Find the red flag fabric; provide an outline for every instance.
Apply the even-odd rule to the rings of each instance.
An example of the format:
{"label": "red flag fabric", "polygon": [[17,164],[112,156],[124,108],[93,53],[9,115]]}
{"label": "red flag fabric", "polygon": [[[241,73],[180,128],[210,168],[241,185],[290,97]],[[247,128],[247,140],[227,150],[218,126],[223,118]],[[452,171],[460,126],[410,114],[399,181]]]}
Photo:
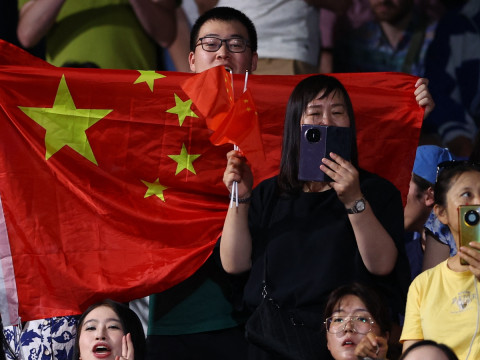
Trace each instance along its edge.
{"label": "red flag fabric", "polygon": [[235,103],[228,114],[224,118],[210,138],[213,145],[220,145],[228,143],[236,144],[240,148],[247,158],[252,163],[265,162],[265,157],[258,119],[258,115],[254,101],[248,88]]}
{"label": "red flag fabric", "polygon": [[[127,301],[166,289],[187,278],[208,258],[221,231],[228,204],[228,193],[222,181],[229,145],[215,147],[209,140],[211,132],[206,125],[204,116],[179,85],[196,76],[183,73],[123,70],[71,69],[40,65],[38,61],[16,63],[17,59],[29,59],[25,52],[0,40],[0,309],[4,324],[16,323],[19,316],[25,320],[80,313],[89,305],[106,297],[121,301]],[[413,96],[416,77],[404,74],[377,73],[373,74],[333,74],[343,82],[351,95],[356,115],[360,166],[391,180],[406,196],[423,114]],[[256,183],[278,173],[285,107],[291,90],[304,76],[253,76],[249,80],[249,88],[256,104],[266,159],[252,164]],[[234,75],[234,84],[243,84],[243,76]]]}
{"label": "red flag fabric", "polygon": [[198,110],[206,120],[207,127],[213,131],[215,131],[233,106],[234,102],[234,97],[231,76],[223,66],[217,66],[195,75],[189,78],[182,84],[182,88],[187,95],[193,102]]}

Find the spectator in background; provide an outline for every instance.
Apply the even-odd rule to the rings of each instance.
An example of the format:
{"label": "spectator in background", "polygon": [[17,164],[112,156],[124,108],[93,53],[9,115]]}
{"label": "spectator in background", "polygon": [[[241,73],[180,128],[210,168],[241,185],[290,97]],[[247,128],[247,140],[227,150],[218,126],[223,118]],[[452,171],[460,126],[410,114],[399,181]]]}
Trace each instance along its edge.
{"label": "spectator in background", "polygon": [[[432,212],[434,203],[434,194],[433,190],[436,179],[437,169],[437,165],[442,162],[452,160],[452,156],[448,150],[432,145],[424,145],[417,148],[416,155],[409,187],[406,204],[404,209],[405,245],[410,264],[412,280],[422,271],[424,260],[428,260],[431,263],[435,262],[434,266],[448,257],[448,247],[433,239],[427,240],[427,235],[424,226],[429,217]],[[432,257],[439,253],[446,254],[439,261],[435,261]],[[424,259],[425,242],[429,240],[428,253]],[[436,248],[437,246],[445,248],[443,252]]]}
{"label": "spectator in background", "polygon": [[[230,277],[222,269],[213,255],[192,276],[181,283],[161,293],[150,295],[149,310],[150,308],[147,342],[147,360],[179,360],[200,359],[221,360],[245,360],[247,356],[247,344],[244,335],[245,314],[235,310],[233,304],[234,292]],[[236,74],[244,74],[246,70],[254,72],[257,61],[257,38],[255,28],[251,20],[238,10],[227,7],[216,7],[206,12],[198,18],[191,31],[190,42],[189,66],[192,72],[199,73],[216,66],[224,66],[229,68]]]}
{"label": "spectator in background", "polygon": [[17,31],[19,41],[25,48],[30,48],[46,36],[46,60],[54,65],[59,66],[67,62],[93,62],[102,68],[155,70],[157,66],[157,45],[168,46],[175,37],[176,25],[175,10],[176,0],[121,0],[117,1],[107,0],[19,0],[20,13]]}
{"label": "spectator in background", "polygon": [[[427,234],[426,239],[426,245],[423,266],[423,270],[429,269],[444,260],[455,255],[457,252],[457,247],[452,234],[447,226],[439,221],[435,214],[431,213],[425,225],[425,229]],[[475,141],[472,152],[468,160],[475,163],[480,163],[480,132],[478,132]]]}
{"label": "spectator in background", "polygon": [[318,63],[320,40],[318,25],[319,7],[325,7],[339,14],[345,11],[351,0],[338,0],[334,1],[328,0],[218,0],[217,6],[229,6],[239,9],[251,18],[257,29],[259,45],[259,59],[256,74],[279,74],[287,75],[317,73]]}
{"label": "spectator in background", "polygon": [[[417,276],[410,286],[408,294],[404,325],[401,337],[404,351],[415,343],[424,339],[429,339],[443,343],[451,347],[460,359],[477,359],[480,352],[480,345],[478,329],[479,303],[477,286],[480,276],[480,243],[470,241],[469,246],[460,246],[460,223],[458,212],[461,205],[480,205],[480,165],[461,161],[446,163],[440,168],[434,191],[435,201],[434,210],[436,215],[441,222],[449,227],[451,233],[459,250],[456,255]],[[461,260],[466,261],[469,265],[463,265]]]}
{"label": "spectator in background", "polygon": [[421,142],[426,143],[441,144],[448,147],[453,154],[460,157],[468,157],[472,150],[473,140],[480,127],[480,0],[469,0],[459,9],[450,12],[440,21],[434,40],[431,44],[426,59],[426,71],[425,76],[431,80],[431,92],[438,106],[425,121],[422,128]]}
{"label": "spectator in background", "polygon": [[142,325],[136,313],[124,304],[107,299],[98,303],[92,305],[79,317],[73,360],[95,360],[99,359],[110,360],[144,360],[145,348],[145,335],[143,331]]}
{"label": "spectator in background", "polygon": [[369,1],[374,19],[365,23],[357,29],[346,33],[339,41],[334,53],[334,72],[361,72],[398,71],[420,76],[424,75],[424,60],[427,49],[434,36],[436,23],[427,17],[425,13],[414,4],[414,0],[398,0],[394,1],[376,0]]}
{"label": "spectator in background", "polygon": [[439,344],[434,341],[430,340],[423,340],[414,344],[408,349],[403,353],[399,360],[458,360],[458,359],[454,352],[447,346],[443,344]]}
{"label": "spectator in background", "polygon": [[363,358],[378,359],[387,359],[388,341],[390,330],[390,319],[387,306],[376,290],[360,283],[354,283],[336,288],[329,296],[325,311],[325,320],[327,343],[328,348],[334,360],[346,360]]}
{"label": "spectator in background", "polygon": [[4,336],[9,349],[12,351],[6,351],[6,360],[12,360],[20,359],[29,360],[34,360],[38,359],[47,360],[72,360],[73,356],[75,341],[77,320],[77,316],[65,316],[45,319],[28,321],[23,326],[20,324],[16,326],[5,326],[3,330]]}
{"label": "spectator in background", "polygon": [[176,35],[175,39],[169,47],[164,50],[168,51],[164,55],[167,70],[183,72],[189,72],[190,70],[188,59],[189,49],[190,27],[189,19],[183,6],[176,8],[176,21],[177,19]]}
{"label": "spectator in background", "polygon": [[319,73],[333,73],[334,71],[333,54],[337,43],[340,37],[352,30],[357,29],[363,24],[373,18],[373,16],[368,0],[353,0],[344,15],[338,15],[331,11],[326,9],[320,9],[319,24],[321,39],[321,45],[319,65]]}
{"label": "spectator in background", "polygon": [[[346,34],[355,31],[365,23],[374,19],[374,17],[369,0],[352,0],[351,4],[344,15],[338,15],[326,9],[321,9],[320,14],[320,21],[321,43],[320,72],[327,73],[333,72],[333,53],[338,41]],[[421,9],[433,20],[437,20],[441,18],[446,11],[446,7],[441,0],[415,0],[415,5]]]}

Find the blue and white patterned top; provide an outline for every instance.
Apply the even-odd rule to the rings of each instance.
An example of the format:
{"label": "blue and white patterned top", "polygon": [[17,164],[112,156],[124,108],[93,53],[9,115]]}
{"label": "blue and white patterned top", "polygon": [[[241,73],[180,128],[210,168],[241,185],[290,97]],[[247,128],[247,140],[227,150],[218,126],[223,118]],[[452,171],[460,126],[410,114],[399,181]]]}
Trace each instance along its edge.
{"label": "blue and white patterned top", "polygon": [[454,256],[457,252],[455,241],[447,225],[445,225],[439,221],[434,212],[432,211],[429,217],[424,226],[428,231],[432,233],[435,238],[444,244],[448,245],[450,248],[450,256]]}
{"label": "blue and white patterned top", "polygon": [[[24,328],[20,330],[19,326],[6,326],[4,329],[4,335],[12,351],[14,351],[17,359],[22,360],[72,360],[76,333],[77,317],[73,316],[66,316],[64,317],[55,317],[46,319],[29,321],[25,323]],[[6,348],[6,360],[15,360]]]}

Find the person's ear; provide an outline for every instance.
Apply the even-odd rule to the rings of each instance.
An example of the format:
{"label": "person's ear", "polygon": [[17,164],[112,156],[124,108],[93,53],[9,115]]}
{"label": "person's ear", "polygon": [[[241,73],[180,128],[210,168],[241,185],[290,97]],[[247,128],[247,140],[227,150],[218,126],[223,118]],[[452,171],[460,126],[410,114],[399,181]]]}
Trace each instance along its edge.
{"label": "person's ear", "polygon": [[194,74],[195,72],[195,56],[194,52],[191,51],[189,54],[188,58],[190,69]]}
{"label": "person's ear", "polygon": [[251,71],[252,73],[256,70],[258,61],[258,54],[259,53],[255,52],[252,54]]}
{"label": "person's ear", "polygon": [[429,207],[429,208],[433,207],[434,203],[434,192],[432,187],[429,187],[424,193],[424,200],[425,206]]}
{"label": "person's ear", "polygon": [[434,205],[434,210],[435,214],[439,220],[441,222],[445,225],[448,225],[448,221],[447,212],[445,208],[444,207],[437,204]]}

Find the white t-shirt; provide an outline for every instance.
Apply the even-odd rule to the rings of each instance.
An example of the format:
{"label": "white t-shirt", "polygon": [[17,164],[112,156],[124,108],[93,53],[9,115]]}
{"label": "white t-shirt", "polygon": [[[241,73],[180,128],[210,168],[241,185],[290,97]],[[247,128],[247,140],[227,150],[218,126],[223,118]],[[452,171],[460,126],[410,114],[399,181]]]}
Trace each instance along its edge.
{"label": "white t-shirt", "polygon": [[318,60],[320,45],[319,16],[319,9],[312,6],[307,5],[304,0],[219,0],[217,6],[227,6],[235,8],[246,14],[252,21],[256,28],[258,39],[258,52],[259,58],[272,58],[293,59],[303,61],[315,66]]}

